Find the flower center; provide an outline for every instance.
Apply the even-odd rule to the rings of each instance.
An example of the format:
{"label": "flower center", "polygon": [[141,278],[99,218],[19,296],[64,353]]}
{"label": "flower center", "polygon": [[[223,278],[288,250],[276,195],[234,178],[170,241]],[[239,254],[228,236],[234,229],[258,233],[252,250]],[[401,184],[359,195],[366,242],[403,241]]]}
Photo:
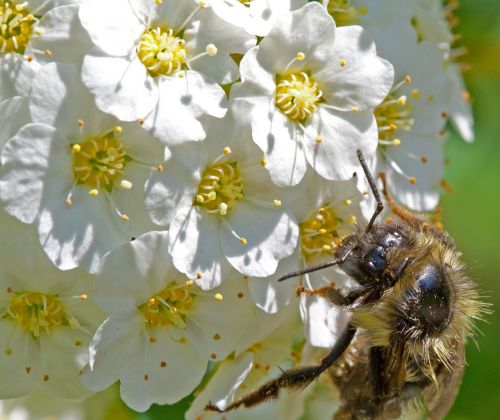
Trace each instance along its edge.
{"label": "flower center", "polygon": [[141,37],[137,49],[137,55],[152,77],[162,75],[167,76],[180,70],[185,61],[186,57],[185,41],[181,38],[175,35],[172,29],[156,27],[157,28],[146,30]]}
{"label": "flower center", "polygon": [[39,20],[25,8],[26,3],[17,4],[11,1],[0,0],[0,53],[16,52],[22,54],[24,51],[31,37],[33,25]]}
{"label": "flower center", "polygon": [[286,115],[292,120],[300,122],[304,122],[317,108],[317,103],[321,100],[322,92],[317,83],[307,72],[303,71],[282,76],[278,76],[276,86],[276,106]]}
{"label": "flower center", "polygon": [[61,325],[72,325],[76,320],[69,319],[61,302],[56,296],[42,293],[30,292],[22,292],[24,293],[14,294],[8,305],[7,312],[7,318],[17,321],[19,326],[30,333],[33,337],[38,338],[41,334]]}
{"label": "flower center", "polygon": [[337,26],[342,26],[351,25],[355,24],[359,22],[359,16],[364,16],[367,12],[367,7],[355,7],[351,5],[351,0],[331,0],[328,2],[327,9],[328,13],[333,17]]}
{"label": "flower center", "polygon": [[[379,131],[379,141],[386,142],[397,140],[395,137],[396,130],[402,129],[405,130],[410,131],[414,123],[412,116],[413,110],[405,95],[399,96],[393,91],[385,99],[374,111]],[[411,91],[417,100],[418,98],[418,91]]]}
{"label": "flower center", "polygon": [[308,219],[299,224],[302,252],[305,259],[309,260],[313,257],[326,254],[331,255],[331,251],[335,249],[337,245],[341,240],[337,231],[342,221],[331,207],[325,206],[313,212]]}
{"label": "flower center", "polygon": [[148,327],[168,326],[172,325],[183,328],[185,327],[186,319],[191,310],[194,300],[194,296],[190,289],[191,285],[178,285],[173,281],[163,290],[150,298],[146,303],[142,304],[139,308],[145,319]]}
{"label": "flower center", "polygon": [[198,193],[195,200],[195,204],[204,207],[207,212],[224,216],[229,209],[233,208],[236,202],[243,198],[243,181],[241,177],[237,162],[227,162],[223,163],[217,163],[210,166],[204,172],[198,189]]}
{"label": "flower center", "polygon": [[126,163],[132,159],[125,153],[127,152],[122,142],[115,138],[115,132],[111,131],[103,136],[90,137],[80,144],[75,144],[72,146],[73,154],[73,168],[76,184],[83,184],[88,186],[92,189],[100,190],[101,188],[105,188],[109,191],[111,191],[115,182],[123,173]]}

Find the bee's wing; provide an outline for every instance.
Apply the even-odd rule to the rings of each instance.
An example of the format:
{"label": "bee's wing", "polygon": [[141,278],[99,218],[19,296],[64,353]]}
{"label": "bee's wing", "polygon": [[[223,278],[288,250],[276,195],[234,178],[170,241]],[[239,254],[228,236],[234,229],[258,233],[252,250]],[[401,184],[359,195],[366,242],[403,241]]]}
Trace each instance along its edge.
{"label": "bee's wing", "polygon": [[438,376],[439,386],[439,393],[436,395],[427,395],[427,405],[429,412],[429,420],[439,420],[444,418],[452,407],[459,390],[463,377],[465,366],[464,347],[463,349],[463,344],[457,353],[455,362],[455,366],[453,370],[443,369],[442,374]]}

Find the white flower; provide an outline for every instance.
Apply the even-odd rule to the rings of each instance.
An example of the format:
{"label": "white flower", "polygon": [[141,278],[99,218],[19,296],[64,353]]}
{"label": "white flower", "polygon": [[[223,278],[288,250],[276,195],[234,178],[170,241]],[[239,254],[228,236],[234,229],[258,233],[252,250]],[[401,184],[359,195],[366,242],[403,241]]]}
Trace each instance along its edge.
{"label": "white flower", "polygon": [[298,195],[301,189],[290,190],[275,188],[262,164],[261,155],[251,140],[250,130],[247,123],[236,118],[231,111],[224,119],[215,121],[210,127],[207,139],[201,144],[188,144],[172,149],[171,159],[164,163],[165,171],[153,174],[147,185],[146,205],[153,221],[165,227],[170,223],[170,241],[169,250],[176,268],[196,281],[205,290],[217,287],[232,267],[246,275],[262,277],[272,274],[276,269],[278,261],[292,253],[296,245],[298,230],[296,220],[285,206]]}
{"label": "white flower", "polygon": [[0,247],[0,259],[2,263],[0,267],[0,374],[3,379],[0,384],[0,399],[16,398],[27,394],[39,386],[45,391],[64,398],[81,399],[90,393],[80,384],[80,371],[88,360],[88,352],[87,347],[98,323],[102,321],[102,313],[93,302],[89,291],[92,285],[92,278],[80,270],[63,272],[56,269],[42,252],[38,244],[32,227],[23,225],[2,212],[0,216],[0,225],[3,240]]}
{"label": "white flower", "polygon": [[394,25],[395,22],[402,21],[410,22],[412,9],[407,3],[397,0],[322,0],[322,3],[326,8],[328,12],[334,19],[337,26],[356,25],[360,25],[368,29],[376,31],[383,28],[387,25]]}
{"label": "white flower", "polygon": [[201,0],[198,4],[193,0],[166,0],[159,2],[148,0],[137,0],[126,2],[119,0],[84,0],[79,15],[83,25],[88,31],[96,47],[85,57],[82,76],[84,82],[96,97],[97,107],[127,121],[144,118],[146,127],[167,144],[173,144],[204,139],[206,135],[207,116],[222,117],[226,111],[224,90],[216,83],[227,84],[238,79],[238,67],[231,57],[231,53],[243,53],[255,44],[255,38],[219,18]]}
{"label": "white flower", "polygon": [[209,3],[216,14],[226,21],[235,25],[243,28],[249,33],[254,35],[263,36],[267,35],[272,27],[277,17],[292,10],[296,10],[306,4],[307,0],[213,0]]}
{"label": "white flower", "polygon": [[6,141],[16,133],[20,127],[30,122],[30,118],[28,106],[28,98],[31,88],[32,79],[39,65],[33,61],[29,62],[17,54],[10,53],[8,54],[0,54],[0,151]]}
{"label": "white flower", "polygon": [[456,18],[453,13],[455,5],[445,8],[442,2],[434,0],[419,0],[412,3],[413,19],[414,25],[420,40],[431,41],[437,44],[442,51],[445,71],[450,83],[447,108],[452,123],[464,140],[470,142],[474,140],[472,111],[470,106],[471,98],[469,92],[466,90],[461,72],[463,67],[468,67],[460,62],[465,50],[456,44],[460,37],[456,37],[451,30],[453,22]]}
{"label": "white flower", "polygon": [[[443,68],[442,53],[434,42],[426,41],[418,42],[414,30],[399,31],[399,36],[390,40],[387,33],[381,54],[393,63],[395,70],[395,82],[389,94],[375,110],[379,133],[379,147],[377,153],[377,168],[374,172],[385,172],[389,189],[399,202],[417,211],[431,210],[439,203],[439,184],[443,177],[444,161],[443,154],[444,130],[448,115],[449,96],[451,85]],[[387,31],[392,34],[396,28],[388,26]]]}
{"label": "white flower", "polygon": [[356,150],[361,149],[368,158],[375,152],[377,135],[372,109],[381,102],[388,92],[393,81],[393,69],[390,63],[376,55],[375,46],[360,27],[354,26],[336,29],[333,21],[322,6],[316,3],[310,3],[300,9],[279,17],[271,31],[258,46],[250,50],[244,57],[241,63],[242,83],[233,87],[232,96],[253,104],[252,133],[255,143],[262,149],[268,162],[267,168],[274,182],[281,186],[296,185],[306,172],[307,162],[323,177],[330,179],[349,179],[358,167]]}
{"label": "white flower", "polygon": [[0,3],[0,19],[2,23],[2,31],[0,35],[0,55],[9,54],[15,55],[19,60],[51,62],[81,62],[84,54],[91,46],[90,40],[79,22],[78,17],[79,0],[34,0],[24,1],[11,0]]}
{"label": "white flower", "polygon": [[36,223],[41,244],[49,257],[59,268],[65,270],[81,265],[91,271],[95,271],[101,257],[112,248],[154,227],[144,208],[144,183],[157,162],[162,158],[164,147],[137,124],[127,123],[122,124],[114,118],[101,113],[92,104],[92,98],[79,80],[79,67],[68,64],[49,64],[37,73],[34,83],[30,107],[33,119],[37,124],[25,125],[3,148],[0,181],[0,197],[9,213],[26,223]]}
{"label": "white flower", "polygon": [[[300,331],[300,324],[296,306],[291,306],[279,314],[270,315],[260,311],[256,315],[253,321],[247,328],[253,333],[245,335],[239,343],[234,355],[220,362],[208,382],[197,395],[186,415],[187,420],[201,419],[206,420],[220,418],[214,413],[205,411],[204,407],[210,402],[222,410],[236,400],[264,383],[280,375],[283,370],[296,366],[301,357],[304,341]],[[290,394],[284,391],[276,406],[276,401],[265,403],[250,409],[245,408],[225,414],[229,420],[234,420],[242,418],[256,418],[292,420],[300,418],[303,410],[304,395],[301,391],[300,396]],[[249,417],[244,417],[247,412]]]}
{"label": "white flower", "polygon": [[96,287],[97,301],[111,316],[100,326],[91,344],[89,367],[83,377],[84,384],[94,390],[102,390],[119,379],[121,383],[121,397],[130,407],[138,411],[145,411],[152,403],[171,404],[190,394],[204,376],[208,361],[223,360],[236,346],[253,314],[254,310],[244,282],[240,276],[231,276],[216,293],[204,292],[174,268],[167,251],[169,241],[167,232],[150,232],[110,252],[104,259]]}
{"label": "white flower", "polygon": [[[293,255],[282,261],[274,275],[264,279],[250,279],[249,286],[253,298],[259,308],[271,313],[279,311],[290,302],[296,290],[298,280],[292,278],[279,282],[278,278],[288,273],[319,264],[330,262],[334,260],[333,254],[339,243],[347,236],[353,233],[363,225],[367,217],[368,207],[364,206],[365,196],[357,189],[355,180],[349,181],[323,181],[317,183],[306,191],[301,200],[296,201],[291,207],[299,222],[299,248]],[[320,297],[301,294],[300,307],[306,337],[309,343],[318,347],[331,347],[338,339],[349,319],[349,313],[344,309],[333,306]],[[300,283],[307,289],[317,289],[334,283],[336,288],[345,290],[357,286],[356,282],[338,268],[333,267],[302,275]]]}

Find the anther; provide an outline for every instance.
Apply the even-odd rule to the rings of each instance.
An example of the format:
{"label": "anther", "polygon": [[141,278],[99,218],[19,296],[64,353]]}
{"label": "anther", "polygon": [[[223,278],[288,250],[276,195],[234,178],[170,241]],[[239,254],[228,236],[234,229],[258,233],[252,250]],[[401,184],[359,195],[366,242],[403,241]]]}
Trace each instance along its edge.
{"label": "anther", "polygon": [[80,328],[80,323],[77,319],[73,318],[69,320],[68,323],[70,327],[71,328],[76,330],[76,329]]}
{"label": "anther", "polygon": [[227,155],[231,154],[232,152],[231,148],[229,147],[225,147],[223,151],[224,154]]}
{"label": "anther", "polygon": [[352,112],[358,112],[359,110],[359,108],[355,106],[354,105],[351,109]]}
{"label": "anther", "polygon": [[156,167],[156,171],[160,173],[164,171],[164,166],[162,164],[158,164]]}
{"label": "anther", "polygon": [[414,177],[409,177],[408,179],[409,183],[413,185],[414,184],[416,183],[416,178]]}
{"label": "anther", "polygon": [[100,193],[99,192],[97,189],[91,189],[89,192],[90,195],[95,197],[96,196]]}
{"label": "anther", "polygon": [[88,299],[88,295],[86,294],[82,294],[78,297],[81,298],[79,299],[83,301]]}
{"label": "anther", "polygon": [[305,54],[302,52],[298,52],[296,56],[296,59],[299,61],[303,61],[305,58]]}
{"label": "anther", "polygon": [[249,243],[248,242],[246,238],[242,237],[240,239],[240,243],[245,246]]}
{"label": "anther", "polygon": [[121,180],[120,185],[121,188],[126,190],[130,190],[131,189],[133,185],[132,182],[131,182],[127,180]]}
{"label": "anther", "polygon": [[354,215],[350,215],[348,219],[348,223],[351,225],[355,224],[357,221],[357,217]]}
{"label": "anther", "polygon": [[85,125],[85,121],[83,119],[79,119],[78,118],[77,123],[80,127],[83,127]]}
{"label": "anther", "polygon": [[282,205],[282,201],[277,199],[273,200],[273,205],[276,207],[281,207]]}
{"label": "anther", "polygon": [[345,59],[341,59],[339,63],[339,64],[341,67],[345,67],[347,65],[347,61]]}
{"label": "anther", "polygon": [[123,130],[124,129],[120,126],[115,126],[113,129],[114,132],[118,134],[122,132]]}
{"label": "anther", "polygon": [[214,298],[218,301],[222,301],[223,299],[223,295],[219,293],[216,293],[214,296]]}
{"label": "anther", "polygon": [[406,75],[404,79],[404,81],[407,85],[408,84],[412,83],[412,79],[410,75]]}
{"label": "anther", "polygon": [[317,135],[319,136],[316,136],[315,140],[317,143],[321,143],[323,141],[323,137],[321,135]]}
{"label": "anther", "polygon": [[194,285],[194,281],[192,280],[187,280],[186,282],[186,286],[188,287],[192,287]]}
{"label": "anther", "polygon": [[122,214],[120,217],[122,221],[128,222],[129,220],[129,216],[125,214]]}
{"label": "anther", "polygon": [[202,274],[198,272],[197,274],[196,272],[196,279],[199,280],[202,278]]}
{"label": "anther", "polygon": [[212,57],[216,55],[218,51],[217,47],[213,44],[208,44],[206,48],[206,52],[208,55],[208,56]]}
{"label": "anther", "polygon": [[5,355],[7,356],[11,356],[13,352],[14,351],[10,348],[6,348],[4,351]]}
{"label": "anther", "polygon": [[353,202],[349,199],[345,199],[344,201],[343,199],[343,204],[346,206],[350,206],[352,203]]}
{"label": "anther", "polygon": [[74,144],[72,147],[72,152],[75,153],[79,153],[81,150],[81,145],[79,144]]}
{"label": "anther", "polygon": [[398,146],[402,143],[401,142],[399,139],[395,139],[391,141],[392,145],[397,146]]}
{"label": "anther", "polygon": [[160,363],[160,367],[163,368],[164,368],[168,365],[167,364],[165,361],[161,361]]}
{"label": "anther", "polygon": [[267,163],[267,161],[265,157],[263,157],[265,156],[261,157],[260,162],[261,166],[265,167]]}

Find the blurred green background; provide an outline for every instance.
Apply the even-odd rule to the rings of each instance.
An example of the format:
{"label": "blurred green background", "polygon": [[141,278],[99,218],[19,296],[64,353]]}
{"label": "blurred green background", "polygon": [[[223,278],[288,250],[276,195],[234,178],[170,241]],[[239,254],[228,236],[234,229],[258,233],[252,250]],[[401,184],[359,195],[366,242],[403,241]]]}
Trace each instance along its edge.
{"label": "blurred green background", "polygon": [[[477,337],[478,348],[471,341],[467,350],[468,367],[455,405],[447,419],[452,420],[479,419],[500,419],[500,358],[498,354],[500,346],[500,295],[498,291],[500,264],[500,25],[499,0],[461,0],[461,7],[455,14],[461,19],[457,31],[463,35],[462,45],[470,50],[464,60],[472,66],[465,76],[468,88],[474,100],[475,128],[475,143],[467,144],[452,132],[446,147],[446,155],[449,160],[446,170],[446,179],[454,191],[444,195],[442,205],[444,209],[443,218],[445,227],[454,238],[471,270],[471,274],[493,307],[494,313],[486,318],[488,322],[479,325],[483,335]],[[141,420],[163,419],[180,420],[191,401],[187,398],[174,406],[154,407],[146,413],[134,415],[118,410],[114,412],[114,418],[133,418]]]}
{"label": "blurred green background", "polygon": [[462,44],[470,50],[465,58],[472,68],[465,74],[467,85],[474,99],[475,129],[476,141],[468,145],[453,134],[446,145],[446,154],[450,162],[447,166],[446,178],[453,188],[453,192],[443,198],[445,227],[455,239],[458,247],[463,253],[465,261],[469,264],[473,278],[477,281],[495,311],[480,328],[484,335],[477,337],[479,349],[470,342],[467,351],[467,361],[469,365],[455,405],[447,419],[500,419],[500,359],[499,355],[500,341],[499,327],[500,323],[499,267],[500,261],[500,63],[500,4],[498,0],[460,0],[461,7],[456,13],[460,20],[458,31],[463,34]]}

